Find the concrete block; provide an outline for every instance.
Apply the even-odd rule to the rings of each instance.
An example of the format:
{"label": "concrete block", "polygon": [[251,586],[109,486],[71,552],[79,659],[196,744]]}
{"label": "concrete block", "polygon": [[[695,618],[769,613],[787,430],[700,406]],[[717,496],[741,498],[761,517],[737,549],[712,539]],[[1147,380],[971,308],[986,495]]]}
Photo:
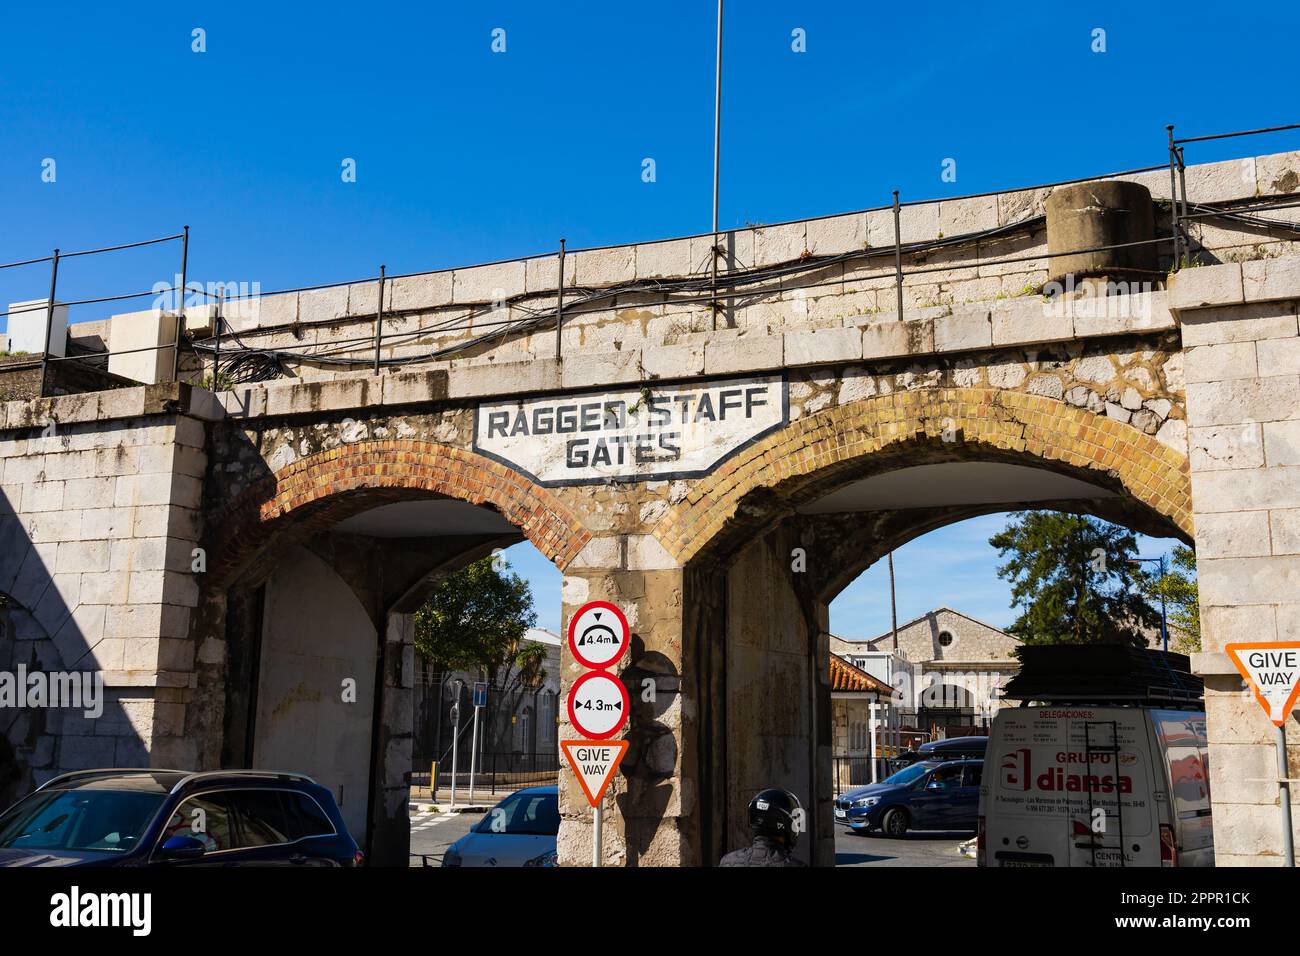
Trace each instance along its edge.
{"label": "concrete block", "polygon": [[63,482],[53,481],[47,481],[24,485],[22,500],[24,512],[30,514],[41,512],[58,511],[63,508],[64,486]]}
{"label": "concrete block", "polygon": [[871,317],[872,321],[862,326],[862,354],[864,359],[886,358],[928,353],[934,350],[934,319],[926,319],[900,322],[894,317]]}
{"label": "concrete block", "polygon": [[963,351],[987,348],[992,347],[992,326],[989,310],[968,310],[934,318],[934,340],[935,350],[939,352]]}
{"label": "concrete block", "polygon": [[382,397],[380,382],[372,376],[365,376],[324,382],[306,382],[285,386],[276,386],[267,389],[267,415],[297,414],[363,408],[379,403]]}
{"label": "concrete block", "polygon": [[939,229],[944,237],[963,235],[995,228],[999,225],[997,196],[985,196],[983,197],[951,200],[939,202]]}
{"label": "concrete block", "polygon": [[150,384],[171,380],[177,321],[175,314],[155,309],[111,316],[109,321],[110,329],[108,369],[113,374],[138,382]]}
{"label": "concrete block", "polygon": [[298,308],[299,292],[237,299],[224,303],[223,317],[227,327],[239,331],[256,328],[273,328],[291,325],[298,320]]}
{"label": "concrete block", "polygon": [[[900,224],[901,240],[904,244],[934,240],[940,235],[939,203],[927,203],[915,206],[904,206],[900,212]],[[892,210],[878,210],[868,214],[868,239],[872,248],[890,247],[895,244],[893,216]]]}
{"label": "concrete block", "polygon": [[1300,509],[1278,509],[1269,514],[1272,554],[1300,554]]}
{"label": "concrete block", "polygon": [[700,344],[656,346],[645,348],[641,351],[641,360],[644,377],[648,379],[688,377],[703,374],[705,367],[705,345]]}
{"label": "concrete block", "polygon": [[857,361],[863,357],[862,332],[855,328],[836,328],[804,332],[785,332],[783,345],[784,365],[789,366],[828,364],[846,361]]}
{"label": "concrete block", "polygon": [[346,284],[329,288],[305,291],[298,294],[298,321],[305,325],[329,322],[347,317],[348,313],[349,288]]}
{"label": "concrete block", "polygon": [[1253,303],[1248,305],[1189,313],[1182,316],[1182,335],[1184,347],[1231,342],[1252,341],[1274,338],[1291,338],[1300,333],[1294,305],[1289,303]]}
{"label": "concrete block", "polygon": [[445,369],[432,369],[428,370],[383,374],[381,379],[382,405],[394,405],[443,400],[448,396],[449,371]]}
{"label": "concrete block", "polygon": [[1241,265],[1245,300],[1249,302],[1272,300],[1300,300],[1300,256],[1290,256],[1283,258],[1269,258],[1245,261]]}
{"label": "concrete block", "polygon": [[621,538],[614,536],[608,537],[592,537],[571,563],[570,568],[616,570],[621,569],[623,565],[623,548]]}
{"label": "concrete block", "polygon": [[1108,296],[1088,296],[1073,300],[1069,304],[1073,319],[1074,330],[1077,338],[1169,330],[1177,327],[1176,319],[1167,304],[1165,292],[1148,290]]}
{"label": "concrete block", "polygon": [[452,301],[457,304],[470,303],[488,303],[501,301],[523,293],[525,289],[526,266],[523,259],[496,264],[456,270],[452,273]]}
{"label": "concrete block", "polygon": [[393,279],[385,284],[385,312],[400,312],[429,309],[449,304],[452,300],[453,272],[442,271]]}
{"label": "concrete block", "polygon": [[1068,304],[1060,301],[1047,301],[1038,295],[996,302],[991,309],[992,336],[991,343],[995,345],[1029,344],[1071,340],[1074,336],[1074,321]]}
{"label": "concrete block", "polygon": [[1265,464],[1262,426],[1258,423],[1248,422],[1239,424],[1217,426],[1197,427],[1190,429],[1188,439],[1188,450],[1192,472],[1197,475],[1203,472],[1239,469],[1258,469]]}
{"label": "concrete block", "polygon": [[[555,292],[559,280],[558,268],[558,252],[554,255],[534,257],[526,260],[526,291],[530,293]],[[571,257],[566,256],[565,264],[564,287],[569,290],[577,285],[576,276]]]}
{"label": "concrete block", "polygon": [[1269,467],[1300,465],[1300,421],[1293,421],[1283,422],[1268,422],[1263,425],[1264,460]]}
{"label": "concrete block", "polygon": [[[634,247],[635,257],[635,274],[638,279],[650,278],[683,277],[691,274],[693,267],[691,259],[692,242],[689,238],[669,241],[640,244]],[[552,279],[551,287],[555,284]]]}
{"label": "concrete block", "polygon": [[1261,510],[1300,507],[1300,466],[1284,466],[1261,469],[1248,469],[1199,473],[1192,484],[1193,500],[1197,516],[1214,512],[1233,512],[1241,510]]}
{"label": "concrete block", "polygon": [[103,572],[109,570],[109,545],[107,541],[66,541],[60,543],[55,568],[57,573]]}
{"label": "concrete block", "polygon": [[627,541],[627,570],[665,570],[677,567],[677,563],[658,540],[652,535],[629,535]]}
{"label": "concrete block", "polygon": [[1253,379],[1259,375],[1256,362],[1256,343],[1248,341],[1189,347],[1184,351],[1185,365],[1185,382],[1200,383],[1239,379]]}
{"label": "concrete block", "polygon": [[563,358],[561,365],[561,383],[563,388],[579,388],[617,383],[637,382],[641,380],[641,350],[633,349],[616,352],[609,352]]}
{"label": "concrete block", "polygon": [[528,362],[515,362],[492,365],[465,365],[453,364],[448,373],[448,397],[452,399],[475,397],[498,394],[525,393],[557,389],[561,387],[560,363],[553,359],[536,359]]}
{"label": "concrete block", "polygon": [[783,337],[779,335],[758,335],[750,334],[733,339],[706,343],[705,348],[705,374],[716,374],[781,368],[783,364]]}
{"label": "concrete block", "polygon": [[1236,263],[1184,269],[1170,276],[1167,285],[1169,307],[1176,312],[1199,309],[1207,307],[1239,304],[1245,302],[1241,265]]}
{"label": "concrete block", "polygon": [[1293,375],[1300,371],[1300,337],[1261,340],[1255,344],[1258,361],[1258,373],[1261,377]]}
{"label": "concrete block", "polygon": [[107,390],[97,394],[98,405],[97,418],[105,420],[138,417],[144,414],[145,388],[121,388]]}
{"label": "concrete block", "polygon": [[1186,387],[1188,421],[1193,426],[1300,419],[1300,375],[1293,374],[1267,378],[1201,383],[1189,383]]}
{"label": "concrete block", "polygon": [[566,257],[566,273],[572,267],[578,285],[585,287],[604,287],[632,282],[636,277],[636,246],[626,245],[578,252]]}
{"label": "concrete block", "polygon": [[754,266],[758,267],[799,260],[807,248],[807,240],[805,224],[800,222],[754,228]]}
{"label": "concrete block", "polygon": [[1196,542],[1198,558],[1258,557],[1270,554],[1269,535],[1269,513],[1265,511],[1245,511],[1236,513],[1200,514],[1196,520]]}
{"label": "concrete block", "polygon": [[865,214],[856,213],[850,215],[829,217],[820,219],[810,220],[806,223],[806,247],[810,253],[817,256],[836,255],[864,249],[867,243],[867,222]]}
{"label": "concrete block", "polygon": [[1276,600],[1279,595],[1295,594],[1300,587],[1300,555],[1283,555],[1266,557],[1198,559],[1198,586],[1202,606],[1231,604],[1261,604]]}

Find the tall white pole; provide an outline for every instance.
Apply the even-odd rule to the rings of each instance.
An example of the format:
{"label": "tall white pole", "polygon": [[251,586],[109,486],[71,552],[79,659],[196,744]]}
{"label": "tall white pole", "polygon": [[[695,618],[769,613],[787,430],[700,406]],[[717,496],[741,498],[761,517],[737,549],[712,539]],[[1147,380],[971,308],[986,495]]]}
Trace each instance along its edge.
{"label": "tall white pole", "polygon": [[878,782],[877,756],[878,758],[877,737],[880,722],[877,716],[880,706],[877,701],[873,701],[869,704],[870,714],[870,730],[869,745],[871,780],[873,784]]}
{"label": "tall white pole", "polygon": [[600,867],[602,863],[602,807],[601,802],[598,802],[593,809],[593,824],[594,828],[593,841],[593,867]]}
{"label": "tall white pole", "polygon": [[720,126],[721,104],[723,7],[723,0],[718,0],[717,13],[715,72],[715,120],[712,225],[712,245],[713,249],[712,262],[712,281],[714,298],[711,304],[712,324],[716,329],[718,307],[716,298],[718,269],[720,153]]}
{"label": "tall white pole", "polygon": [[476,705],[474,710],[472,736],[471,757],[471,764],[469,786],[469,798],[472,805],[474,798],[475,771],[477,763],[478,749],[478,736],[480,707]]}
{"label": "tall white pole", "polygon": [[452,709],[453,719],[453,745],[452,749],[453,757],[451,788],[451,810],[455,811],[458,763],[459,725],[460,707],[458,686],[457,691],[457,699]]}

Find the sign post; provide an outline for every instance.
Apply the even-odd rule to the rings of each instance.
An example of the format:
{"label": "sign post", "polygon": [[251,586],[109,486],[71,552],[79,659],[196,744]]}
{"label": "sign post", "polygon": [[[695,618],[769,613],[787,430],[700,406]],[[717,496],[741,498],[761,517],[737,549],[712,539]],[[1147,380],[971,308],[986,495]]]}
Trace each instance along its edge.
{"label": "sign post", "polygon": [[1282,822],[1284,866],[1295,867],[1290,796],[1290,780],[1287,760],[1285,722],[1300,697],[1300,642],[1253,642],[1227,644],[1224,649],[1254,693],[1256,698],[1275,727],[1275,741],[1277,752],[1277,779]]}
{"label": "sign post", "polygon": [[451,789],[451,809],[454,813],[456,801],[456,790],[458,766],[459,732],[460,706],[460,694],[463,684],[458,678],[454,681],[455,693],[455,700],[452,708],[453,730],[453,738],[452,751],[453,759]]}
{"label": "sign post", "polygon": [[474,797],[474,789],[478,750],[478,736],[480,712],[487,702],[488,683],[480,681],[475,683],[473,694],[473,703],[474,704],[472,738],[471,764],[469,787],[469,798],[472,804]]}
{"label": "sign post", "polygon": [[574,659],[589,670],[570,685],[567,697],[568,713],[572,726],[586,739],[561,742],[561,746],[593,809],[593,867],[601,867],[603,858],[603,796],[629,745],[626,740],[608,741],[628,723],[630,700],[625,685],[608,670],[627,652],[630,642],[630,629],[626,617],[618,607],[606,601],[593,601],[581,606],[569,621],[568,644]]}

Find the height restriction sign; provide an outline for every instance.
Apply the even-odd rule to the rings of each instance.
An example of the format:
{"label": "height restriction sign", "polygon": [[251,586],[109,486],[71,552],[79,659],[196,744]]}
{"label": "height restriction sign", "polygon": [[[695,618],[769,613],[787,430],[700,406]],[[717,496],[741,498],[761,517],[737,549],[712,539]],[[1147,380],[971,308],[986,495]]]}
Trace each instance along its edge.
{"label": "height restriction sign", "polygon": [[619,731],[627,721],[630,702],[626,688],[619,679],[603,671],[594,671],[585,674],[576,680],[571,687],[568,696],[568,712],[570,720],[575,729],[586,738],[600,740],[611,737]]}
{"label": "height restriction sign", "polygon": [[611,667],[627,650],[630,639],[630,631],[626,617],[614,604],[603,601],[593,601],[581,606],[569,621],[568,638],[570,649],[577,661],[584,666],[593,669],[605,669]]}

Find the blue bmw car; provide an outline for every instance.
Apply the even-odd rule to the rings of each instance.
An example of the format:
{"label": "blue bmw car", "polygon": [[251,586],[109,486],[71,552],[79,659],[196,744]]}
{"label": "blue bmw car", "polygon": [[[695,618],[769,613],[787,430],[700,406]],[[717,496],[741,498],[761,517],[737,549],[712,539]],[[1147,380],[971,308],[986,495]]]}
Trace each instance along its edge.
{"label": "blue bmw car", "polygon": [[856,831],[878,830],[888,837],[901,837],[909,830],[976,830],[983,760],[948,760],[944,761],[923,761],[911,765],[880,782],[846,792],[834,801],[835,821]]}

